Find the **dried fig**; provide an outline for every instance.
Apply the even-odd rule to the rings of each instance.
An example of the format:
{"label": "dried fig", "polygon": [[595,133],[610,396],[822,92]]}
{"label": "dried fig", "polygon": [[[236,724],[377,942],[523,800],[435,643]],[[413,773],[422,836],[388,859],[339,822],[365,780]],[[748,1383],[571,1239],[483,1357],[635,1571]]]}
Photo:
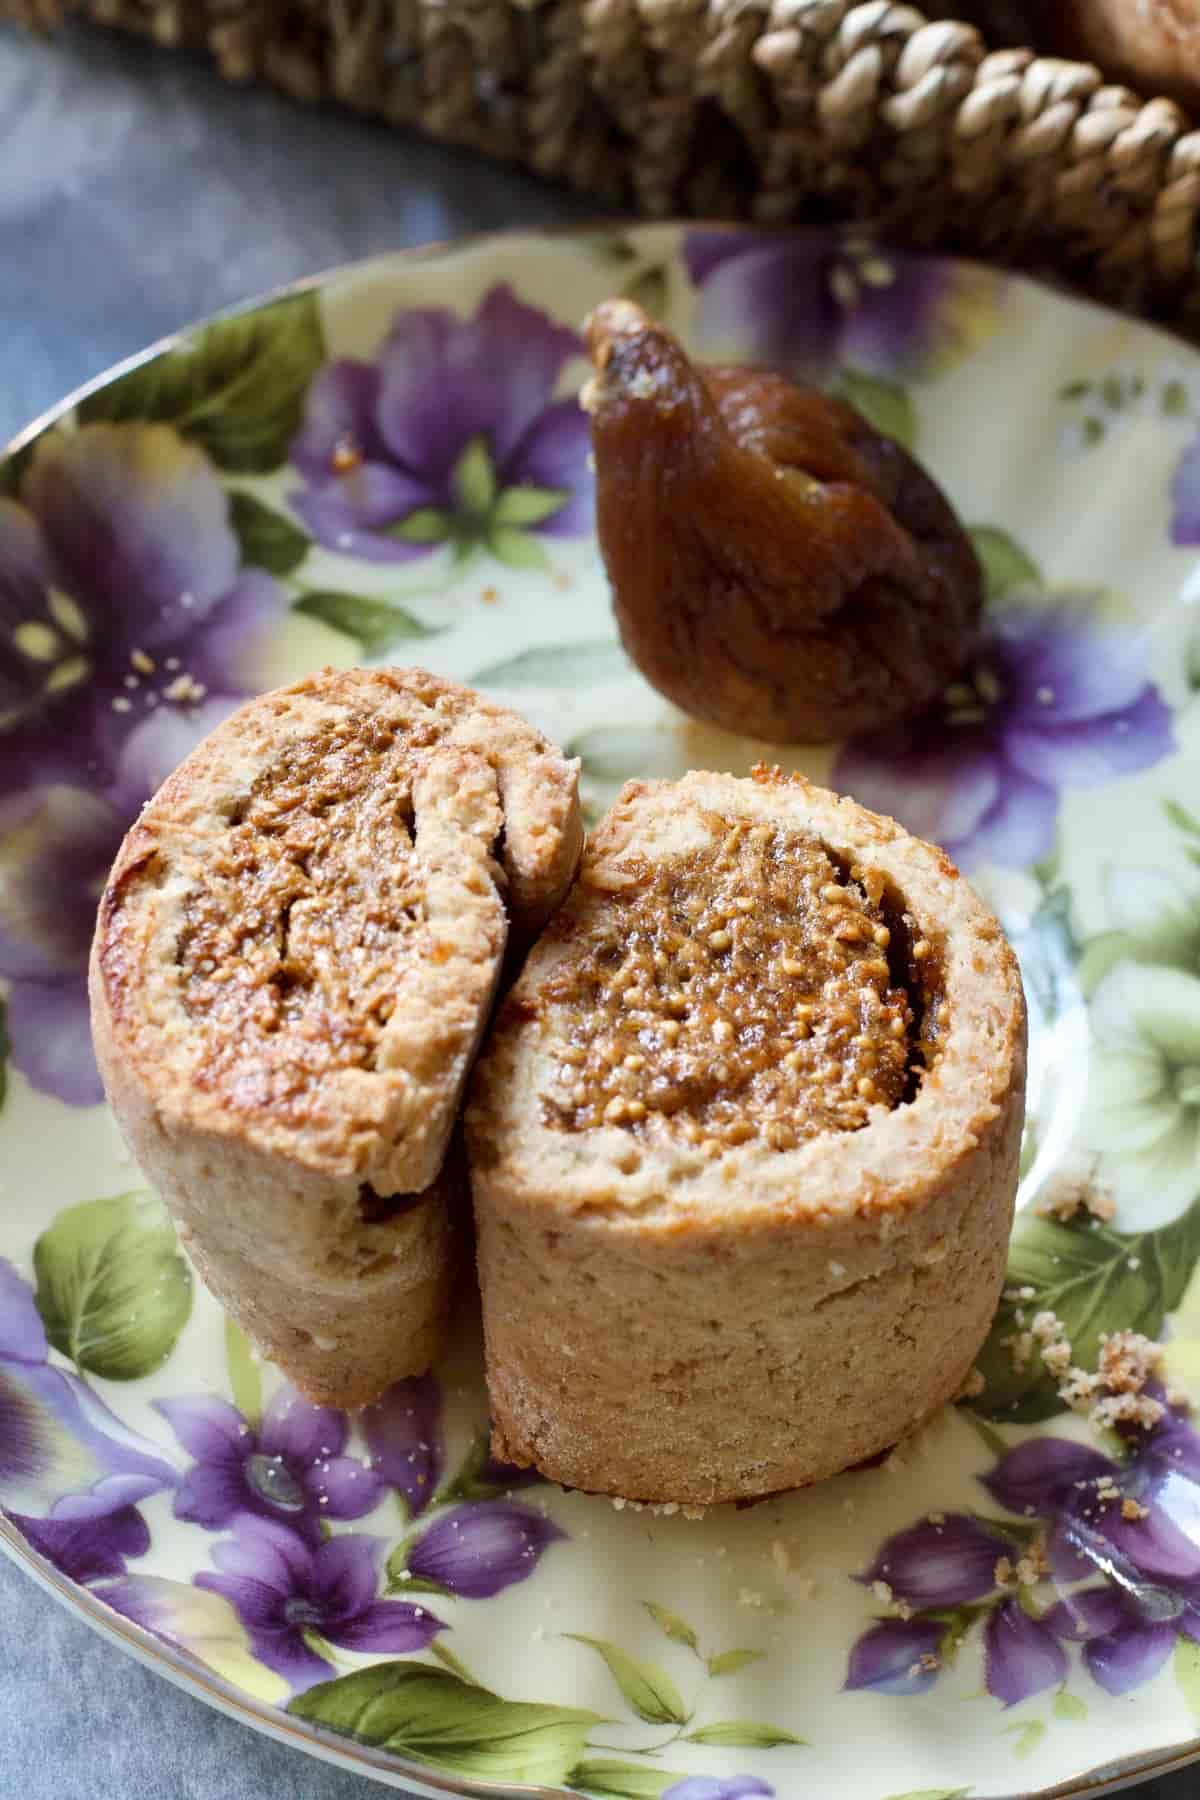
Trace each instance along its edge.
{"label": "dried fig", "polygon": [[628,301],[611,300],[591,313],[584,330],[595,374],[586,391],[596,462],[598,530],[623,644],[648,681],[690,715],[778,742],[820,742],[887,725],[924,706],[951,680],[967,656],[982,607],[982,578],[973,548],[941,491],[914,459],[846,404],[767,372],[743,367],[694,365],[674,338]]}

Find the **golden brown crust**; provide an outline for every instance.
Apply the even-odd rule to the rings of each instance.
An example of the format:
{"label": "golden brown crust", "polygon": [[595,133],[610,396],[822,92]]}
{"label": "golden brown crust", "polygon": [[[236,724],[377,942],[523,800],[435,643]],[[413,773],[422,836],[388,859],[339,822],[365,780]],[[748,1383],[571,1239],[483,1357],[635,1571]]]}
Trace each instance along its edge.
{"label": "golden brown crust", "polygon": [[[426,1367],[444,1304],[449,1239],[442,1165],[466,1077],[488,1017],[508,937],[507,901],[520,937],[540,927],[570,881],[580,837],[575,768],[517,716],[422,671],[356,670],[315,676],[245,705],[190,755],[145,809],[120,850],[101,903],[90,971],[94,1035],[109,1098],[136,1155],[187,1231],[196,1261],[236,1317],[311,1391],[346,1392]],[[389,1311],[373,1328],[361,1312],[366,1302]],[[395,1195],[422,1197],[399,1211],[379,1204]]]}
{"label": "golden brown crust", "polygon": [[[1025,1097],[1025,1017],[1018,970],[998,925],[941,852],[907,836],[897,825],[799,780],[764,775],[758,782],[694,773],[678,783],[630,783],[588,846],[578,884],[506,1003],[474,1081],[468,1132],[493,1415],[502,1452],[568,1485],[637,1499],[701,1504],[800,1486],[871,1456],[903,1436],[963,1382],[985,1334],[1001,1290]],[[635,863],[686,857],[716,817],[813,831],[839,861],[876,871],[937,967],[940,1052],[902,1105],[873,1105],[863,1129],[820,1134],[792,1149],[776,1149],[763,1133],[711,1153],[655,1114],[578,1132],[558,1128],[537,1100],[553,1086],[568,1031],[552,992],[574,953],[573,926],[602,893],[617,914]]]}

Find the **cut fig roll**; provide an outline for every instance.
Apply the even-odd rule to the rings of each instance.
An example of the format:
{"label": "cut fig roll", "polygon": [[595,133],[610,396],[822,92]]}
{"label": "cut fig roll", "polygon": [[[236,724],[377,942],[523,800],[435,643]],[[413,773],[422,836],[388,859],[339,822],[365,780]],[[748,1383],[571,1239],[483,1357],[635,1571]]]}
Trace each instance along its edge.
{"label": "cut fig roll", "polygon": [[168,779],[126,837],[101,902],[90,970],[94,1036],[108,1097],[136,1158],[167,1201],[201,1276],[258,1346],[316,1401],[338,1405],[364,1404],[400,1377],[424,1371],[436,1353],[452,1275],[460,1159],[447,1156],[465,1082],[489,1017],[509,935],[524,947],[568,890],[582,842],[576,767],[516,715],[420,670],[328,671],[250,702],[214,731]]}
{"label": "cut fig roll", "polygon": [[1017,964],[997,922],[943,853],[853,802],[762,768],[750,780],[694,772],[677,783],[629,783],[588,845],[578,881],[506,1000],[475,1076],[467,1126],[496,1454],[571,1487],[642,1501],[701,1505],[788,1490],[839,1472],[894,1445],[965,1385],[1001,1293],[1016,1184],[1025,1086],[1025,1010]]}

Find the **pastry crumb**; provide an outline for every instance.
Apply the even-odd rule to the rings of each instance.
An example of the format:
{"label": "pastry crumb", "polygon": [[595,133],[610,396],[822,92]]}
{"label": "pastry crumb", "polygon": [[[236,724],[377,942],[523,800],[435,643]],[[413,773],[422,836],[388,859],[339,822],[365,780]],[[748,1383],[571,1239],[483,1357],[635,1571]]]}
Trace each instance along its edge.
{"label": "pastry crumb", "polygon": [[1116,1202],[1111,1190],[1096,1178],[1094,1162],[1090,1158],[1076,1157],[1067,1161],[1050,1177],[1033,1209],[1035,1215],[1065,1224],[1076,1218],[1084,1210],[1094,1219],[1104,1223],[1110,1222],[1116,1213]]}

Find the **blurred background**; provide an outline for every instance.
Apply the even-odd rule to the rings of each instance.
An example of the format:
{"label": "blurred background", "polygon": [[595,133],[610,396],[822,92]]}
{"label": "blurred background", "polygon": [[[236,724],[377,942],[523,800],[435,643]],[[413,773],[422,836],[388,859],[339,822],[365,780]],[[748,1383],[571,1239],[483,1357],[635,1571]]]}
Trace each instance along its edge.
{"label": "blurred background", "polygon": [[[504,227],[564,224],[598,217],[598,205],[479,156],[361,121],[333,108],[307,110],[263,88],[232,89],[200,60],[85,26],[69,25],[50,43],[0,24],[0,443],[83,381],[192,320],[299,276],[380,251]],[[16,1800],[364,1800],[367,1783],[281,1748],[207,1709],[107,1646],[0,1557],[0,1796]],[[1132,1789],[1138,1800],[1197,1800],[1200,1767]]]}

